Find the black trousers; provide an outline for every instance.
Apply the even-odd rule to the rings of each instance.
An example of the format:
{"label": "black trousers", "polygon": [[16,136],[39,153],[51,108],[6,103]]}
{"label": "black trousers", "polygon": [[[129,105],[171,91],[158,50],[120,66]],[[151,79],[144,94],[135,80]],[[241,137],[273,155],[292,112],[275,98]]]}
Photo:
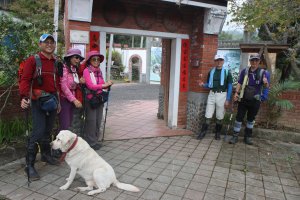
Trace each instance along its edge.
{"label": "black trousers", "polygon": [[243,99],[239,102],[238,107],[238,109],[236,117],[236,121],[241,122],[242,122],[246,114],[247,114],[247,122],[252,122],[254,121],[257,114],[259,110],[261,102],[255,99],[253,100],[243,100]]}

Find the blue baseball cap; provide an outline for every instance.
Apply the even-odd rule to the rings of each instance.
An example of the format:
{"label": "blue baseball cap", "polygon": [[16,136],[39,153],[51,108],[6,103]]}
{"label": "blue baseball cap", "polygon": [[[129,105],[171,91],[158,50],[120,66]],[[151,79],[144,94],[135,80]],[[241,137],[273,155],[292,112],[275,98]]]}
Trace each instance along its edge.
{"label": "blue baseball cap", "polygon": [[40,36],[39,42],[44,42],[47,38],[51,38],[55,41],[54,37],[50,34],[44,34]]}

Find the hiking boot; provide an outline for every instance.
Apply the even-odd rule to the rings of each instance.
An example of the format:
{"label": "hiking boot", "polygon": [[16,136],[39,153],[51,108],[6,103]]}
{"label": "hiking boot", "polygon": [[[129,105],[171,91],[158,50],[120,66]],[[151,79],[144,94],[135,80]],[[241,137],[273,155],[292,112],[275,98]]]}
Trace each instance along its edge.
{"label": "hiking boot", "polygon": [[58,160],[51,155],[51,148],[49,143],[48,142],[44,142],[40,144],[41,150],[41,161],[51,165],[58,165],[61,163]]}
{"label": "hiking boot", "polygon": [[253,145],[252,138],[251,140],[252,134],[252,129],[246,128],[245,130],[244,143],[248,145]]}
{"label": "hiking boot", "polygon": [[93,150],[98,150],[103,146],[99,143],[95,143],[97,144],[91,146],[91,148],[95,149]]}
{"label": "hiking boot", "polygon": [[201,131],[197,137],[198,140],[200,140],[204,138],[206,134],[208,128],[208,124],[204,123],[202,126]]}
{"label": "hiking boot", "polygon": [[229,144],[236,144],[238,141],[238,135],[239,133],[238,132],[234,132],[232,138],[230,139]]}
{"label": "hiking boot", "polygon": [[222,124],[216,124],[216,129],[215,138],[216,140],[220,140],[221,139],[220,135],[221,135]]}
{"label": "hiking boot", "polygon": [[29,149],[27,150],[26,161],[26,165],[24,170],[27,175],[28,176],[30,181],[35,181],[40,179],[40,177],[36,170],[34,166],[38,149],[36,143],[34,149]]}

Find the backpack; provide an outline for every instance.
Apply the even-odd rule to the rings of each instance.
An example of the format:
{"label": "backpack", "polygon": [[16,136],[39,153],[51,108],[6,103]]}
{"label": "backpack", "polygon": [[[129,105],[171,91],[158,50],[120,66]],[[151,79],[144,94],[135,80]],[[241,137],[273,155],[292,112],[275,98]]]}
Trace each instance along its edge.
{"label": "backpack", "polygon": [[[256,88],[253,86],[249,86],[248,83],[249,71],[250,67],[247,67],[245,70],[244,78],[240,95],[240,98],[243,98],[247,100],[251,100],[255,98]],[[263,74],[265,71],[264,69],[260,68],[258,68],[255,75],[256,85],[259,85],[261,83]],[[260,94],[261,95],[262,93],[262,89],[261,87]],[[258,98],[257,96],[256,98]]]}

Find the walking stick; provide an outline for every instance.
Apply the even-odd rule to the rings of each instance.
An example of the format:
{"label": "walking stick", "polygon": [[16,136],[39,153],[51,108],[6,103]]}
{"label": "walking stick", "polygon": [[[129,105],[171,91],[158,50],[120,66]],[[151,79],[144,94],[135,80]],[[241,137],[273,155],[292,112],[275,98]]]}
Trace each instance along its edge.
{"label": "walking stick", "polygon": [[29,154],[28,150],[29,142],[30,138],[29,140],[29,108],[27,108],[25,109],[25,113],[26,129],[26,134],[25,132],[27,141],[26,154],[27,152],[26,157],[26,165],[25,169],[26,167],[27,177],[27,181],[28,187],[30,187],[30,183],[31,183],[29,175],[29,166],[28,168],[29,162],[28,164],[29,160]]}
{"label": "walking stick", "polygon": [[102,142],[103,144],[105,132],[106,120],[108,108],[109,96],[110,91],[111,87],[112,86],[109,86],[107,91],[108,91],[107,103],[105,111],[105,116],[104,120],[103,133]]}
{"label": "walking stick", "polygon": [[83,98],[82,97],[83,101],[83,108],[81,117],[83,121],[81,127],[80,134],[78,134],[82,137],[84,137],[85,120],[86,118],[86,95],[85,86],[83,85],[81,85],[81,89]]}
{"label": "walking stick", "polygon": [[237,104],[237,102],[233,102],[230,109],[230,113],[229,122],[228,123],[226,132],[224,137],[224,141],[227,141],[227,137],[230,127],[230,126],[232,123],[233,114],[235,105]]}

